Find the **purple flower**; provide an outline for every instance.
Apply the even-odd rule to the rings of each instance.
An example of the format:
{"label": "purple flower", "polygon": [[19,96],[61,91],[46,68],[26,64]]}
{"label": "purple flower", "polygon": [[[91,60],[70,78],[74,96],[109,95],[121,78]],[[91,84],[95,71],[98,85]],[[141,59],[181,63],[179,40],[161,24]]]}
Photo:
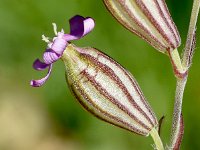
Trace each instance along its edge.
{"label": "purple flower", "polygon": [[80,39],[81,38],[87,34],[92,31],[95,25],[94,20],[91,18],[85,18],[81,16],[77,15],[76,15],[69,20],[70,26],[70,32],[69,34],[65,34],[63,29],[62,28],[61,32],[57,32],[57,28],[55,23],[53,23],[54,31],[56,36],[55,36],[51,42],[49,39],[49,38],[42,35],[42,40],[43,40],[48,43],[47,49],[46,50],[43,55],[43,62],[38,59],[37,58],[33,64],[33,68],[36,70],[40,71],[48,68],[48,72],[46,76],[44,78],[37,80],[31,80],[30,85],[34,87],[39,87],[43,85],[49,77],[51,73],[53,63],[60,59],[64,51],[68,45],[69,43],[69,41],[76,40]]}
{"label": "purple flower", "polygon": [[84,18],[80,16],[75,16],[70,21],[71,30],[69,34],[64,34],[63,30],[57,33],[55,24],[53,24],[56,36],[51,43],[44,35],[42,39],[48,43],[48,47],[43,56],[43,62],[36,60],[33,65],[36,70],[42,70],[49,68],[47,75],[43,78],[39,80],[31,80],[31,86],[38,87],[45,83],[50,75],[52,68],[52,64],[60,58],[64,63],[66,71],[66,77],[68,85],[70,89],[76,98],[85,109],[98,118],[114,125],[143,136],[154,135],[157,130],[158,122],[154,113],[144,96],[137,82],[129,72],[113,59],[100,51],[92,47],[81,48],[67,42],[69,41],[79,39],[91,31],[94,27],[94,21],[90,18]]}

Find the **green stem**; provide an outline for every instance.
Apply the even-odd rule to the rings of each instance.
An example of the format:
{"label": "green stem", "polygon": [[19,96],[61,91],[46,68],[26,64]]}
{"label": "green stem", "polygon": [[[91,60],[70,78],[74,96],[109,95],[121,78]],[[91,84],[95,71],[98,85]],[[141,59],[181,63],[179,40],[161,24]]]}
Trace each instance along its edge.
{"label": "green stem", "polygon": [[193,41],[195,37],[196,25],[198,18],[199,11],[200,5],[200,0],[194,0],[193,5],[191,17],[190,22],[187,38],[185,49],[182,61],[183,68],[184,67],[188,68],[190,65],[191,60],[190,60],[192,56],[191,57],[192,53],[190,52],[194,49],[192,49],[193,45]]}
{"label": "green stem", "polygon": [[[182,65],[182,69],[186,72],[184,75],[185,76],[177,76],[176,74],[177,79],[177,83],[175,99],[174,108],[173,119],[171,136],[170,143],[170,150],[174,148],[179,137],[181,117],[182,109],[182,104],[183,96],[188,77],[187,73],[192,61],[192,57],[194,49],[193,44],[193,43],[195,39],[196,25],[198,17],[200,5],[200,0],[195,0],[193,1],[193,5],[192,12],[190,22],[186,45],[181,65]],[[171,62],[175,62],[175,66],[180,66],[180,62],[173,61]],[[173,60],[173,57],[171,57],[171,60]],[[174,57],[176,61],[177,60],[176,57]],[[176,56],[176,52],[175,51],[175,56]]]}
{"label": "green stem", "polygon": [[157,130],[154,128],[153,128],[150,133],[150,134],[152,137],[156,146],[156,149],[159,150],[164,150],[163,144]]}
{"label": "green stem", "polygon": [[176,144],[178,139],[180,138],[179,135],[180,129],[180,125],[182,109],[182,103],[184,91],[187,80],[187,75],[185,78],[181,79],[178,78],[177,81],[176,91],[175,98],[174,106],[173,121],[171,134],[170,149],[173,149],[174,148]]}

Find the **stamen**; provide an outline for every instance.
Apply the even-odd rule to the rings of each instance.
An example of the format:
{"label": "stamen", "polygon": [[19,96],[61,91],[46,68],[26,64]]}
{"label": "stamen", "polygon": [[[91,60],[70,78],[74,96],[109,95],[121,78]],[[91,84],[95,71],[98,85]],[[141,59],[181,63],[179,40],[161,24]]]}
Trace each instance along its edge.
{"label": "stamen", "polygon": [[63,30],[62,28],[61,33],[64,33],[64,29]]}
{"label": "stamen", "polygon": [[52,43],[48,40],[50,39],[44,35],[42,35],[42,40],[49,44],[50,43]]}
{"label": "stamen", "polygon": [[57,36],[58,34],[57,29],[57,25],[54,23],[52,23],[55,35]]}

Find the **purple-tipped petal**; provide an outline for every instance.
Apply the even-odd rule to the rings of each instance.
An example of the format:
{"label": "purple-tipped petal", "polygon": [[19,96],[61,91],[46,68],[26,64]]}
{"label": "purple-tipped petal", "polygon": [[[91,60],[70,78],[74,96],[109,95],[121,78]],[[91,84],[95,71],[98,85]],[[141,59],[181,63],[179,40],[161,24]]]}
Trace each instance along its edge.
{"label": "purple-tipped petal", "polygon": [[53,64],[49,65],[48,73],[47,74],[44,78],[37,80],[32,80],[30,81],[30,85],[34,87],[39,87],[43,85],[48,79],[51,73],[52,69],[52,65]]}
{"label": "purple-tipped petal", "polygon": [[43,59],[46,64],[51,64],[58,60],[61,56],[62,55],[57,54],[54,50],[48,49],[44,52],[43,57]]}
{"label": "purple-tipped petal", "polygon": [[40,61],[39,59],[36,59],[33,64],[33,68],[36,70],[40,71],[46,69],[49,65]]}
{"label": "purple-tipped petal", "polygon": [[74,17],[70,19],[69,24],[70,22],[70,35],[66,35],[66,40],[74,40],[79,39],[87,34],[92,31],[95,25],[95,23],[93,19],[91,18],[85,18],[81,16],[78,15],[74,16]]}

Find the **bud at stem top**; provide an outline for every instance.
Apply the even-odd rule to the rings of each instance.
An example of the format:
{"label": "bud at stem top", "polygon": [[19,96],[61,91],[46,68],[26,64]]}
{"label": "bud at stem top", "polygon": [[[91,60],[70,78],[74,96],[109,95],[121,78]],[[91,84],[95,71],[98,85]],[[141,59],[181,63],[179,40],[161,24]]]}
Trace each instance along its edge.
{"label": "bud at stem top", "polygon": [[65,64],[66,68],[66,75],[69,86],[71,90],[76,97],[79,102],[83,105],[85,109],[97,117],[105,121],[125,129],[136,133],[145,136],[149,135],[150,131],[157,126],[157,121],[155,116],[152,110],[147,102],[144,97],[142,92],[139,87],[135,79],[131,76],[129,72],[124,69],[121,65],[108,56],[97,50],[93,48],[79,48],[71,44],[66,48],[63,54],[62,59]]}
{"label": "bud at stem top", "polygon": [[158,50],[164,53],[168,50],[173,50],[179,46],[181,42],[179,34],[175,25],[171,17],[167,7],[164,0],[104,0],[104,2],[108,9],[117,20],[126,28],[137,35],[145,40]]}

